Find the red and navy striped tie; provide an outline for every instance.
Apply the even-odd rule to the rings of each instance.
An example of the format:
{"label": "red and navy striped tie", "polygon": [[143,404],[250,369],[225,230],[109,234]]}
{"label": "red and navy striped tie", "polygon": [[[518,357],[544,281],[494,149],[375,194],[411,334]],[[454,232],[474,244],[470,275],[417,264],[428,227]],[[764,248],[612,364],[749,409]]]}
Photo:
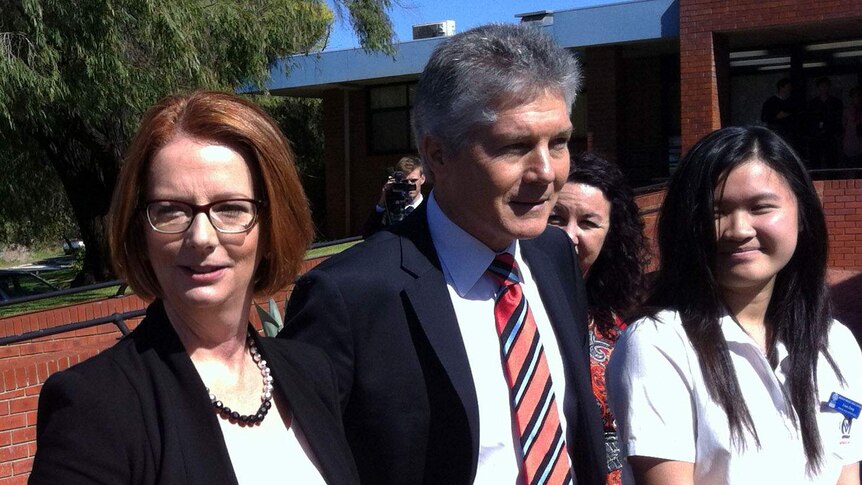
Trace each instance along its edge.
{"label": "red and navy striped tie", "polygon": [[514,425],[519,435],[523,458],[522,476],[524,484],[571,484],[571,478],[565,442],[561,427],[550,374],[537,327],[522,290],[518,269],[512,254],[502,253],[495,258],[488,271],[500,284],[494,308],[496,326],[500,339],[502,360],[512,399]]}

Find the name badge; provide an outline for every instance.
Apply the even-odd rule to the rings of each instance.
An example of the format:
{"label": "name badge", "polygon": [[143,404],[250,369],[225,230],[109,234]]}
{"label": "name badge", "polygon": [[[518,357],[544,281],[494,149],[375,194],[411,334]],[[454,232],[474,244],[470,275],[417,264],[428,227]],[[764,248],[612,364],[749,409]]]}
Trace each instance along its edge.
{"label": "name badge", "polygon": [[862,404],[856,402],[837,393],[833,392],[827,404],[829,407],[839,412],[849,419],[854,419],[859,418],[860,414],[862,411]]}

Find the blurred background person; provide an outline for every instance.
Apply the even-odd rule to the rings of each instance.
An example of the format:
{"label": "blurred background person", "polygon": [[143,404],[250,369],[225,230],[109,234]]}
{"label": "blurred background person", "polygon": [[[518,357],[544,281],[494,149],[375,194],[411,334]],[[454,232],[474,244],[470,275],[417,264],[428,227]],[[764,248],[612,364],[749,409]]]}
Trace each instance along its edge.
{"label": "blurred background person", "polygon": [[357,473],[344,437],[333,366],[321,351],[298,342],[261,338],[247,320],[253,295],[268,295],[289,285],[297,273],[313,233],[308,207],[287,141],[273,120],[254,104],[228,93],[198,92],[164,98],[145,114],[119,175],[110,214],[109,241],[115,270],[142,298],[153,300],[141,325],[112,348],[47,380],[39,398],[36,457],[29,483],[144,483],[269,483],[288,479],[300,483],[357,483]]}
{"label": "blurred background person", "polygon": [[[860,484],[858,461],[862,458],[862,441],[840,401],[847,398],[862,403],[862,352],[848,329],[832,319],[828,290],[825,284],[828,239],[824,214],[812,181],[795,152],[777,135],[764,127],[731,127],[712,132],[690,149],[672,178],[657,222],[660,265],[649,299],[650,315],[630,325],[618,342],[607,371],[609,401],[616,417],[623,455],[628,458],[623,471],[623,482],[650,484],[717,484],[788,483]],[[828,407],[832,400],[838,409]]]}
{"label": "blurred background person", "polygon": [[393,223],[398,222],[409,214],[422,203],[423,199],[421,189],[426,180],[421,160],[418,156],[410,155],[401,158],[391,170],[391,174],[388,178],[381,191],[381,195],[374,210],[364,224],[362,231],[363,237],[368,237],[372,234]]}
{"label": "blurred background person", "polygon": [[763,103],[761,113],[761,121],[765,123],[767,127],[774,131],[784,138],[790,145],[795,146],[797,142],[795,108],[791,99],[792,89],[792,81],[788,78],[782,78],[776,84],[776,93],[769,98]]}
{"label": "blurred background person", "polygon": [[844,111],[843,118],[844,135],[843,142],[843,150],[845,158],[844,166],[850,168],[862,168],[862,94],[860,94],[860,87],[856,86],[849,90],[849,102]]}
{"label": "blurred background person", "polygon": [[810,169],[832,168],[837,166],[841,158],[842,117],[844,109],[842,101],[831,94],[831,81],[826,76],[816,79],[817,96],[809,100],[806,113],[806,122],[808,133],[808,161]]}
{"label": "blurred background person", "polygon": [[572,168],[549,219],[549,223],[563,229],[572,240],[577,250],[579,265],[586,284],[590,353],[590,367],[593,392],[600,405],[604,428],[608,469],[608,484],[620,484],[622,466],[613,416],[608,407],[605,380],[605,369],[620,333],[626,326],[623,318],[638,307],[643,292],[644,282],[643,267],[647,264],[642,221],[631,190],[618,167],[611,162],[591,153],[583,153],[572,157]]}

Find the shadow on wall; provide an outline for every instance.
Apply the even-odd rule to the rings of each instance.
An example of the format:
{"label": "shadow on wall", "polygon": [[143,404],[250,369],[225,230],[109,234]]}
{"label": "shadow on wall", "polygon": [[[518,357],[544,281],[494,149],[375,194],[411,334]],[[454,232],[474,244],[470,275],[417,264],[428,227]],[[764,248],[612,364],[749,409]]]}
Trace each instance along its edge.
{"label": "shadow on wall", "polygon": [[852,331],[857,341],[862,347],[862,299],[858,298],[862,290],[862,273],[858,273],[831,286],[831,290],[834,308],[834,316]]}

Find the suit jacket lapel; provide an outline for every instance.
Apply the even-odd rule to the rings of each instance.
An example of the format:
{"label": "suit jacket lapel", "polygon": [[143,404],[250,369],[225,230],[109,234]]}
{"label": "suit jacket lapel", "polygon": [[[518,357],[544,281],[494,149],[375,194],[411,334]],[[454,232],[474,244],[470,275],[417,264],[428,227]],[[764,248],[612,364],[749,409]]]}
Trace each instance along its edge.
{"label": "suit jacket lapel", "polygon": [[[557,333],[562,345],[577,342],[584,350],[588,344],[586,329],[586,316],[584,307],[572,308],[569,303],[577,288],[565,288],[558,275],[562,271],[577,271],[577,268],[560,268],[553,263],[546,253],[538,248],[535,240],[521,242],[522,251],[525,259],[528,263],[538,286],[538,289],[552,325]],[[579,325],[561,325],[560,322],[571,322],[576,321]],[[573,355],[564,348],[560,348],[564,355]]]}
{"label": "suit jacket lapel", "polygon": [[396,232],[401,236],[402,269],[415,277],[414,283],[405,285],[404,292],[430,344],[445,370],[464,407],[467,417],[474,455],[473,460],[473,474],[476,470],[479,445],[479,415],[477,397],[468,359],[451,299],[439,260],[431,239],[427,223],[426,204],[422,203]]}
{"label": "suit jacket lapel", "polygon": [[147,332],[140,336],[139,345],[150,345],[160,357],[150,363],[150,368],[154,369],[156,381],[154,385],[164,414],[165,426],[178,426],[182,432],[166,434],[164,436],[176,436],[181,453],[162,457],[163,470],[170,470],[171,477],[179,469],[185,469],[188,483],[237,483],[235,473],[215,414],[208,399],[204,385],[168,319],[160,301],[156,301],[149,307],[145,322],[152,322],[146,327]]}
{"label": "suit jacket lapel", "polygon": [[286,360],[278,351],[267,351],[266,339],[256,338],[258,346],[264,357],[270,363],[270,367],[275,383],[274,390],[287,405],[293,418],[297,422],[323,477],[327,483],[343,483],[350,478],[339,473],[340,470],[349,470],[352,465],[343,462],[342,458],[349,454],[349,449],[339,449],[335,444],[339,442],[328,438],[344,432],[333,427],[337,418],[325,416],[329,409],[318,397],[305,377],[296,371],[295,366]]}

